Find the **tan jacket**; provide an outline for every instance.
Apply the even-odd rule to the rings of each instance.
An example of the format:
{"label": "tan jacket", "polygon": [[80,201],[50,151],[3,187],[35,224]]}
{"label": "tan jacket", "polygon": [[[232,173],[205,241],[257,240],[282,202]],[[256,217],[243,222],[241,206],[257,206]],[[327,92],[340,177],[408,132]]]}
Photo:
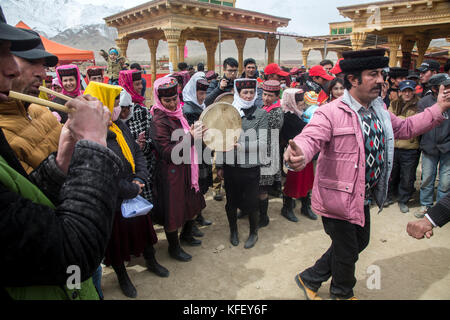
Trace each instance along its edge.
{"label": "tan jacket", "polygon": [[101,55],[105,60],[107,62],[107,66],[106,75],[109,79],[113,79],[118,80],[119,76],[119,74],[122,69],[121,60],[123,64],[124,63],[128,62],[126,58],[121,56],[118,57],[116,61],[111,61],[107,52],[103,50],[101,50]]}
{"label": "tan jacket", "polygon": [[[398,117],[402,119],[415,115],[417,113],[417,104],[420,99],[416,96],[409,102],[405,103],[401,97],[391,102],[389,109],[394,114]],[[419,139],[420,138],[416,137],[411,139],[405,140],[395,140],[394,147],[401,149],[419,149]]]}
{"label": "tan jacket", "polygon": [[33,104],[26,109],[22,102],[15,100],[11,100],[0,104],[0,125],[9,144],[16,154],[26,172],[30,173],[39,166],[41,162],[47,158],[52,153],[57,151],[62,126],[57,120],[55,116],[45,107]]}

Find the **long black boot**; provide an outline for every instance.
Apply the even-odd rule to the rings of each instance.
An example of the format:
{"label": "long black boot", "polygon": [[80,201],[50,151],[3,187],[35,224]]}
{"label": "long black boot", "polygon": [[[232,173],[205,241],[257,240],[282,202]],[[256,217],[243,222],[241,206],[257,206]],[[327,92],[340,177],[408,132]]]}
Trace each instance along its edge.
{"label": "long black boot", "polygon": [[283,195],[283,206],[280,214],[290,221],[294,222],[298,222],[298,218],[294,215],[295,200],[285,195]]}
{"label": "long black boot", "polygon": [[187,253],[181,248],[180,243],[178,236],[178,231],[173,231],[175,232],[166,232],[166,235],[169,245],[168,251],[170,256],[175,259],[182,262],[187,262],[191,260],[192,256]]}
{"label": "long black boot", "polygon": [[230,242],[233,246],[237,246],[239,243],[238,231],[237,222],[237,209],[227,209],[226,211],[229,224],[230,232]]}
{"label": "long black boot", "polygon": [[119,265],[112,265],[113,268],[117,276],[120,287],[124,295],[130,298],[136,298],[137,296],[137,291],[133,284],[132,283],[127,273],[125,265],[123,263]]}
{"label": "long black boot", "polygon": [[157,276],[162,277],[168,277],[169,275],[169,271],[158,263],[155,256],[155,250],[153,246],[154,245],[148,245],[144,250],[144,256],[148,270],[156,274]]}
{"label": "long black boot", "polygon": [[260,212],[259,221],[259,228],[265,227],[269,224],[270,220],[267,213],[268,211],[268,209],[269,199],[267,198],[263,200],[259,200],[259,214]]}
{"label": "long black boot", "polygon": [[301,210],[301,214],[307,217],[312,220],[317,220],[317,215],[312,211],[311,206],[311,197],[309,192],[308,195],[306,197],[302,198],[301,199],[302,205]]}
{"label": "long black boot", "polygon": [[258,239],[258,233],[259,217],[259,213],[258,211],[254,211],[249,214],[250,233],[248,238],[244,246],[244,248],[248,249],[253,247],[257,241]]}
{"label": "long black boot", "polygon": [[186,222],[180,234],[180,240],[190,246],[200,246],[202,242],[199,240],[194,238],[193,233],[194,220],[191,220]]}
{"label": "long black boot", "polygon": [[196,218],[197,219],[195,219],[198,224],[202,226],[208,226],[212,224],[212,222],[204,218],[201,212],[200,212]]}

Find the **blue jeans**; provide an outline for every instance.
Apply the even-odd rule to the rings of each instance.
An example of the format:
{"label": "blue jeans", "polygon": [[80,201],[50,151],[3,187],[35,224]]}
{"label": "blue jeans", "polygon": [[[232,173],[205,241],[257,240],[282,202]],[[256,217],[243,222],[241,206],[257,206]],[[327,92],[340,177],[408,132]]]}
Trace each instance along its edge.
{"label": "blue jeans", "polygon": [[96,288],[100,298],[101,299],[103,300],[103,295],[101,287],[102,269],[101,265],[99,265],[99,266],[93,275],[92,278],[95,288]]}
{"label": "blue jeans", "polygon": [[436,200],[437,201],[446,196],[450,188],[450,152],[443,154],[441,153],[437,156],[429,155],[423,152],[422,155],[422,180],[420,190],[420,201],[421,205],[431,207],[433,204],[434,188],[438,167],[439,164],[439,182]]}

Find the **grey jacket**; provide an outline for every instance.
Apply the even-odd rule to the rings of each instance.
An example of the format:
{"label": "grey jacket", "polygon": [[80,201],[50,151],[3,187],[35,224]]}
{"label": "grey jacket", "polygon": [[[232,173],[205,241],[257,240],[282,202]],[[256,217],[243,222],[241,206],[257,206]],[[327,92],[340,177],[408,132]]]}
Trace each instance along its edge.
{"label": "grey jacket", "polygon": [[[438,126],[427,132],[421,136],[420,149],[428,155],[437,156],[440,154],[444,154],[450,151],[450,120],[446,119]],[[438,98],[431,94],[426,96],[419,100],[417,108],[418,108],[418,112],[423,112],[426,108],[430,107],[436,103]]]}
{"label": "grey jacket", "polygon": [[228,152],[218,154],[216,161],[216,166],[221,167],[223,163],[227,165],[244,168],[252,168],[270,163],[270,159],[267,156],[267,145],[268,123],[268,113],[255,105],[246,111],[244,110],[245,115],[242,119],[242,131],[238,141],[237,142],[239,146],[238,148]]}

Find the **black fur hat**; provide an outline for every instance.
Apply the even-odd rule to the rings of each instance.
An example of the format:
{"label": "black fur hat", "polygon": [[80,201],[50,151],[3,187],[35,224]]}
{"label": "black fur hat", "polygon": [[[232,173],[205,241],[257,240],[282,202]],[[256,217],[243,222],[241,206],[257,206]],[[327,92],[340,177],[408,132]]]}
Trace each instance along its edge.
{"label": "black fur hat", "polygon": [[344,73],[359,72],[365,70],[369,70],[388,67],[389,62],[389,58],[385,56],[386,49],[368,49],[370,50],[353,51],[349,51],[343,52],[343,56],[344,60],[340,61],[340,67]]}
{"label": "black fur hat", "polygon": [[404,68],[396,67],[391,67],[388,74],[390,78],[406,77],[404,78],[408,77],[409,71],[408,73],[408,69]]}

